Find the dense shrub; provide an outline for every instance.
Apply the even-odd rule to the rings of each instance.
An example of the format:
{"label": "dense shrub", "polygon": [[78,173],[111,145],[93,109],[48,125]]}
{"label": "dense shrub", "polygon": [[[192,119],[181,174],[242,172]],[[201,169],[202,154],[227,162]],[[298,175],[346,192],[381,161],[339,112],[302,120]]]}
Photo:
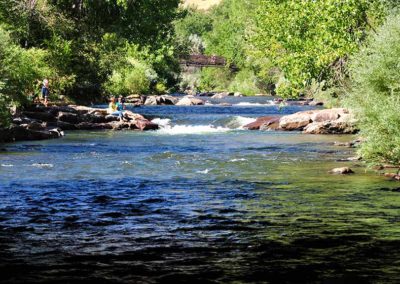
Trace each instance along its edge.
{"label": "dense shrub", "polygon": [[359,126],[361,129],[361,135],[367,140],[361,145],[360,152],[366,159],[377,162],[383,162],[400,163],[400,117],[399,113],[400,105],[400,16],[390,16],[385,24],[379,29],[377,34],[374,34],[366,46],[353,58],[351,66],[352,89],[346,100],[346,102],[355,112],[359,120]]}
{"label": "dense shrub", "polygon": [[366,32],[379,23],[384,14],[384,10],[380,0],[358,0],[340,1],[328,0],[308,1],[286,0],[282,1],[274,0],[262,0],[257,11],[256,28],[251,35],[252,51],[255,57],[262,59],[266,58],[270,59],[273,65],[281,70],[286,80],[282,79],[277,89],[279,95],[288,97],[300,95],[313,79],[319,82],[324,80],[327,84],[334,85],[336,82],[330,82],[333,77],[333,68],[339,60],[357,51],[360,44],[365,38]]}
{"label": "dense shrub", "polygon": [[206,68],[201,71],[199,88],[200,90],[205,92],[210,91],[224,91],[228,90],[229,85],[232,79],[232,77],[231,73],[229,69],[221,68]]}
{"label": "dense shrub", "polygon": [[260,90],[257,86],[257,82],[258,80],[256,76],[252,70],[248,69],[242,69],[237,73],[232,81],[228,87],[229,91],[238,92],[239,92],[246,95],[254,95],[260,92]]}
{"label": "dense shrub", "polygon": [[46,63],[49,57],[49,53],[45,50],[37,48],[24,49],[15,44],[11,39],[8,32],[0,28],[0,59],[1,63],[0,68],[0,77],[2,81],[0,91],[1,95],[0,110],[1,114],[0,116],[1,124],[6,124],[6,118],[9,113],[8,108],[13,105],[20,105],[26,103],[39,89],[41,80],[44,78],[51,78],[52,75],[57,74],[56,70]]}

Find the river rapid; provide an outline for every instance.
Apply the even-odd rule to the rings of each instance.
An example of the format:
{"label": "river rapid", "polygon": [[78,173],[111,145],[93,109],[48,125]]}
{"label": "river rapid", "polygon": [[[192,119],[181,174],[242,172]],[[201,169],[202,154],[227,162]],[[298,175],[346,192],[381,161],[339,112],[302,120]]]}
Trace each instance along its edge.
{"label": "river rapid", "polygon": [[[281,107],[272,104],[271,98],[256,98],[229,98],[223,101],[231,103],[230,107],[216,105],[217,101],[205,106],[182,107],[176,106],[146,106],[131,110],[150,117],[162,126],[161,130],[148,132],[120,131],[101,131],[67,132],[63,139],[1,145],[0,157],[0,275],[3,282],[18,283],[51,282],[71,283],[83,281],[105,283],[125,282],[151,283],[172,281],[176,283],[198,282],[205,283],[396,283],[400,282],[400,185],[368,171],[360,162],[345,162],[339,161],[355,155],[354,149],[334,146],[333,141],[347,142],[355,136],[305,135],[299,132],[247,131],[242,127],[259,116],[288,114],[311,108],[296,106]],[[327,171],[340,166],[349,166],[357,173],[349,176],[330,175]]]}

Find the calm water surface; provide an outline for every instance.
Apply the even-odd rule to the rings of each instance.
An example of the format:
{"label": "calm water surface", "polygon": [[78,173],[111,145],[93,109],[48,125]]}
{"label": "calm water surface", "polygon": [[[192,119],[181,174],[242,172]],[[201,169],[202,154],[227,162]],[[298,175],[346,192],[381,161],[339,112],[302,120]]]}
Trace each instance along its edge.
{"label": "calm water surface", "polygon": [[[333,146],[333,141],[350,141],[352,136],[330,136],[304,135],[298,132],[255,132],[243,130],[242,126],[263,115],[281,115],[307,109],[303,107],[278,107],[269,104],[268,98],[230,99],[231,107],[213,105],[193,107],[159,106],[138,108],[133,111],[147,115],[164,126],[161,130],[153,132],[67,132],[64,139],[2,145],[0,161],[0,274],[4,282],[75,282],[80,281],[149,283],[173,281],[177,283],[198,282],[204,283],[257,282],[286,283],[398,283],[400,279],[400,186],[368,171],[358,162],[341,162],[337,161],[355,155],[353,149]],[[357,174],[350,176],[337,176],[326,173],[337,166],[351,166]]]}

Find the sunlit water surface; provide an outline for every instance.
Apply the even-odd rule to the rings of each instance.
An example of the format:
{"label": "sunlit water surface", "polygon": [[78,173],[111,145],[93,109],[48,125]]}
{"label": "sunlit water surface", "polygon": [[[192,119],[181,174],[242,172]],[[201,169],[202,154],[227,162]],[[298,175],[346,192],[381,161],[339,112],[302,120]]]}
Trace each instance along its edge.
{"label": "sunlit water surface", "polygon": [[[269,103],[268,98],[230,99],[231,107],[213,105],[193,107],[159,106],[138,108],[133,111],[147,115],[163,126],[158,132],[124,132],[102,131],[67,132],[65,139],[17,143],[4,145],[0,157],[0,277],[7,282],[42,282],[49,281],[68,282],[85,281],[150,283],[157,282],[254,282],[395,283],[400,281],[400,194],[399,185],[366,170],[361,162],[342,162],[338,161],[355,155],[354,149],[333,146],[333,141],[349,141],[355,137],[306,135],[297,132],[249,131],[242,128],[257,116],[286,114],[310,108],[296,106],[280,108]],[[357,173],[350,176],[330,175],[328,170],[341,166],[349,166]]]}

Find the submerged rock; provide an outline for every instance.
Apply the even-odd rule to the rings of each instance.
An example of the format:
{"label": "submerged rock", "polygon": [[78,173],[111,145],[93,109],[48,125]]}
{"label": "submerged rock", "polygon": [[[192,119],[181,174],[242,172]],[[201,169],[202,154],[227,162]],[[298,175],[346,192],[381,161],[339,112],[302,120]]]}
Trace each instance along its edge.
{"label": "submerged rock", "polygon": [[144,105],[148,106],[149,105],[156,105],[158,104],[157,99],[157,97],[155,96],[147,96],[146,101],[145,99]]}
{"label": "submerged rock", "polygon": [[215,99],[221,99],[225,98],[229,96],[233,96],[235,94],[231,92],[219,92],[221,93],[217,93],[210,98]]}
{"label": "submerged rock", "polygon": [[203,105],[205,104],[203,100],[190,96],[185,96],[176,103],[177,106],[188,106],[199,105]]}
{"label": "submerged rock", "polygon": [[384,173],[384,176],[390,178],[394,180],[400,181],[400,175],[399,175],[395,173]]}
{"label": "submerged rock", "polygon": [[262,130],[275,129],[276,129],[280,126],[279,125],[280,118],[275,116],[263,116],[265,117],[260,117],[254,122],[248,124],[244,126],[245,129],[252,130],[260,130],[262,127]]}
{"label": "submerged rock", "polygon": [[330,173],[335,174],[341,174],[345,175],[348,174],[352,174],[355,172],[348,167],[342,167],[340,168],[335,168],[330,171]]}

